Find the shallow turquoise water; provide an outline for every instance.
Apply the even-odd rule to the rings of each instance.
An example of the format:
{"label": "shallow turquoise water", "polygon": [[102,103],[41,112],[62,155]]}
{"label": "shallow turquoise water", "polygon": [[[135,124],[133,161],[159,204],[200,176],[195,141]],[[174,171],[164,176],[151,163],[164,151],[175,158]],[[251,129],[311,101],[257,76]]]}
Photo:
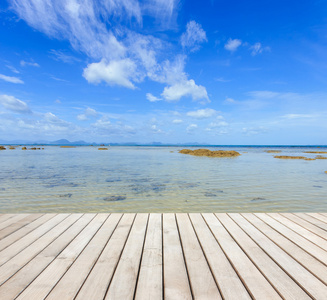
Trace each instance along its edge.
{"label": "shallow turquoise water", "polygon": [[[277,211],[281,212],[320,211],[327,211],[327,173],[327,160],[280,160],[273,157],[277,154],[263,152],[266,150],[279,148],[246,147],[230,148],[243,154],[236,158],[219,158],[197,157],[177,153],[182,147],[110,147],[108,151],[98,151],[96,147],[62,148],[48,145],[44,150],[33,150],[22,151],[18,146],[16,150],[0,151],[0,213],[37,212],[181,212],[248,212]],[[306,148],[282,148],[282,155],[298,155],[315,158],[316,154],[302,153],[309,150],[327,151],[327,148],[310,149]],[[212,150],[229,149],[220,147],[205,147]]]}

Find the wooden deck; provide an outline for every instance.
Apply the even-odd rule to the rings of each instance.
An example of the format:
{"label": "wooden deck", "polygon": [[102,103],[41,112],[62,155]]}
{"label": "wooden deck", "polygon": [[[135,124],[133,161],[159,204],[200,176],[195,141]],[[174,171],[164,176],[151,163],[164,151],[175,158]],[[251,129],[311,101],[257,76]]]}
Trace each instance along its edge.
{"label": "wooden deck", "polygon": [[116,214],[0,214],[0,299],[53,299],[57,300],[72,299],[152,299],[313,299],[327,299],[327,213],[279,213],[183,214]]}

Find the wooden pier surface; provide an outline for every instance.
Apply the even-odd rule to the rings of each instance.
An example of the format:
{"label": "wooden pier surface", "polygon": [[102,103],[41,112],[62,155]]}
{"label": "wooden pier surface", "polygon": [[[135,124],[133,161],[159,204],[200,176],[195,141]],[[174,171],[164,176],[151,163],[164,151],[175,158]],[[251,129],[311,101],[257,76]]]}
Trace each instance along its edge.
{"label": "wooden pier surface", "polygon": [[146,214],[0,214],[0,300],[15,299],[53,299],[57,300],[74,299],[152,299],[261,299],[327,299],[327,213],[241,213],[219,214],[208,213]]}

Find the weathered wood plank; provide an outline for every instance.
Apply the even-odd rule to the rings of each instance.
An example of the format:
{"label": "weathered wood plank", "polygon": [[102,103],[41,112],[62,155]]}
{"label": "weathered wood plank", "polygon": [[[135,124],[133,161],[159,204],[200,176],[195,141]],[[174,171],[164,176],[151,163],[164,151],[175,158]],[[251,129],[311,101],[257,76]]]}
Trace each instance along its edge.
{"label": "weathered wood plank", "polygon": [[311,216],[304,213],[298,213],[295,215],[305,220],[322,229],[326,231],[327,231],[327,224]]}
{"label": "weathered wood plank", "polygon": [[267,224],[289,239],[303,249],[315,257],[320,261],[326,265],[327,265],[327,258],[326,251],[322,249],[315,244],[309,241],[274,219],[266,214],[262,213],[256,213],[255,215],[257,216]]}
{"label": "weathered wood plank", "polygon": [[126,300],[135,298],[134,296],[141,260],[145,235],[148,219],[148,214],[137,214],[129,236],[115,272],[111,282],[105,299],[124,299]]}
{"label": "weathered wood plank", "polygon": [[69,216],[56,226],[49,231],[48,234],[44,235],[13,257],[0,267],[0,284],[4,283],[7,279],[17,272],[20,268],[26,264],[45,248],[59,236],[82,215],[74,214]]}
{"label": "weathered wood plank", "polygon": [[1,231],[9,226],[15,225],[17,223],[21,220],[28,216],[28,214],[17,214],[12,217],[8,219],[7,220],[0,223],[0,238],[1,236]]}
{"label": "weathered wood plank", "polygon": [[184,258],[177,227],[175,216],[174,214],[169,213],[163,215],[163,247],[164,255],[163,253],[164,261],[164,298],[168,300],[173,299],[173,300],[186,299],[192,299],[192,295],[191,292],[186,268]]}
{"label": "weathered wood plank", "polygon": [[0,231],[0,240],[2,240],[2,239],[16,231],[30,223],[42,216],[42,214],[27,214],[24,218],[24,215],[21,220],[17,221],[14,223],[8,226]]}
{"label": "weathered wood plank", "polygon": [[74,262],[73,264],[50,293],[47,298],[47,300],[54,299],[52,300],[63,299],[74,299],[83,283],[106,245],[117,225],[123,214],[113,214],[105,221],[103,225],[96,234],[78,258]]}
{"label": "weathered wood plank", "polygon": [[239,277],[227,258],[201,215],[202,214],[192,213],[189,215],[204,253],[214,276],[215,280],[224,299],[251,299],[251,298]]}
{"label": "weathered wood plank", "polygon": [[[279,222],[295,232],[299,235],[305,238],[324,250],[327,250],[327,241],[324,239],[314,234],[308,230],[301,226],[291,221],[282,215],[277,213],[268,213],[268,215],[272,217]],[[326,232],[326,236],[327,238],[327,234]]]}
{"label": "weathered wood plank", "polygon": [[203,214],[205,219],[213,234],[231,263],[237,271],[238,274],[247,288],[249,293],[256,299],[282,299],[276,291],[247,256],[230,235],[223,226],[219,220],[219,217],[225,214],[217,214],[216,216],[212,214]]}
{"label": "weathered wood plank", "polygon": [[258,245],[290,276],[312,297],[315,299],[325,299],[325,295],[327,294],[327,288],[325,284],[324,284],[284,251],[280,248],[272,241],[266,236],[251,224],[239,215],[231,215],[231,216],[237,223]]}
{"label": "weathered wood plank", "polygon": [[107,214],[98,214],[75,238],[48,266],[17,298],[15,299],[44,299],[71,265],[79,254],[81,253],[90,240],[104,223],[108,216]]}
{"label": "weathered wood plank", "polygon": [[17,215],[18,214],[2,214],[0,217],[0,224],[5,221]]}
{"label": "weathered wood plank", "polygon": [[148,225],[142,259],[138,282],[135,297],[135,299],[142,300],[162,299],[163,295],[163,279],[162,275],[163,271],[162,260],[162,215],[157,213],[152,213],[149,217]]}
{"label": "weathered wood plank", "polygon": [[256,244],[230,217],[226,215],[220,214],[219,219],[229,233],[243,250],[251,260],[257,267],[265,277],[284,299],[311,299],[293,280],[259,247]]}
{"label": "weathered wood plank", "polygon": [[305,228],[315,234],[318,235],[326,240],[327,240],[327,233],[326,231],[299,217],[298,216],[291,213],[283,213],[283,217],[284,216],[294,222]]}
{"label": "weathered wood plank", "polygon": [[56,216],[56,214],[46,214],[34,221],[21,228],[8,236],[7,236],[1,240],[0,241],[0,251],[17,241],[38,227],[45,223],[49,220]]}
{"label": "weathered wood plank", "polygon": [[109,285],[118,263],[122,252],[124,248],[126,241],[131,229],[135,216],[135,214],[124,214],[118,225],[102,253],[80,290],[76,297],[76,299],[84,300],[85,299],[91,300],[104,299]]}
{"label": "weathered wood plank", "polygon": [[320,214],[316,213],[305,213],[308,215],[319,220],[327,225],[327,217],[324,216]]}
{"label": "weathered wood plank", "polygon": [[219,291],[212,274],[198,240],[191,223],[187,214],[180,213],[176,215],[184,254],[190,282],[193,296],[196,299],[221,299]]}
{"label": "weathered wood plank", "polygon": [[33,243],[38,239],[57,225],[62,221],[70,215],[67,214],[59,214],[34,230],[6,248],[0,252],[0,265],[2,265],[17,254]]}
{"label": "weathered wood plank", "polygon": [[85,227],[95,216],[95,214],[85,214],[80,218],[73,224],[55,240],[41,252],[16,273],[5,282],[0,288],[0,299],[2,298],[1,295],[5,295],[7,299],[13,299],[19,295],[60,253]]}

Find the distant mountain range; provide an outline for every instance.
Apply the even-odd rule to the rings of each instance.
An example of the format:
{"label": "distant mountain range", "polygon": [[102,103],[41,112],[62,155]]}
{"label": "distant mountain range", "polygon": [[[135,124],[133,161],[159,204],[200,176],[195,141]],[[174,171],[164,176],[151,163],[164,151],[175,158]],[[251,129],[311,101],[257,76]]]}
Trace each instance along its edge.
{"label": "distant mountain range", "polygon": [[[107,145],[109,144],[113,146],[131,146],[146,145],[153,146],[174,145],[180,145],[182,144],[164,144],[160,142],[142,143],[135,142],[115,143],[98,143],[94,142],[92,143],[81,140],[72,142],[66,139],[59,139],[61,140],[51,141],[41,140],[37,141],[19,140],[5,141],[7,140],[0,140],[0,144],[7,145],[60,145],[64,146],[73,145],[77,146],[92,145]],[[195,146],[200,145],[204,145],[206,144],[201,144],[194,142],[190,143],[184,143],[183,145],[193,145]]]}

